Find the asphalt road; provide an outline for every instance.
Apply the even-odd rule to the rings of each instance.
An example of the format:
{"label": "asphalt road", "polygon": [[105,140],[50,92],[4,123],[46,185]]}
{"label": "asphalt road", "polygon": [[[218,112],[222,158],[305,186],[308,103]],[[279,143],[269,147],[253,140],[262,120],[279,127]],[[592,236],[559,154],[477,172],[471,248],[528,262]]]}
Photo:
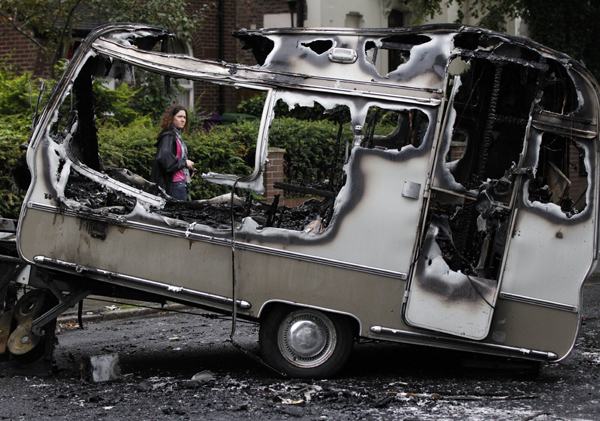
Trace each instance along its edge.
{"label": "asphalt road", "polygon": [[[59,325],[55,375],[47,378],[2,376],[0,383],[0,419],[131,419],[278,420],[285,419],[320,420],[598,420],[600,360],[600,279],[595,278],[584,287],[584,328],[570,357],[562,362],[544,366],[537,378],[517,370],[472,367],[482,362],[469,354],[419,347],[382,343],[358,343],[349,365],[337,378],[325,381],[300,381],[283,379],[239,351],[228,340],[231,329],[231,321],[190,314],[161,315],[88,323],[83,331],[68,324]],[[120,360],[122,376],[119,380],[97,383],[81,378],[81,363],[87,356],[117,352]],[[240,321],[234,340],[252,352],[257,352],[258,327]]]}

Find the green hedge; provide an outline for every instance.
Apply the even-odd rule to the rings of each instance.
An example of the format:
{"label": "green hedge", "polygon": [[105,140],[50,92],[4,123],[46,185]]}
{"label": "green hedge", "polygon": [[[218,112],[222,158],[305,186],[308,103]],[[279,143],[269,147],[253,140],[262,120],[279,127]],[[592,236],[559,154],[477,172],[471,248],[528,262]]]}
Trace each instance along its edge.
{"label": "green hedge", "polygon": [[[269,146],[283,148],[287,151],[284,157],[284,173],[287,180],[293,183],[297,180],[312,181],[322,181],[330,178],[333,164],[335,160],[335,151],[339,128],[338,124],[327,120],[309,121],[287,117],[275,119],[271,127],[269,139]],[[335,174],[340,175],[344,159],[345,143],[352,140],[352,134],[348,124],[344,124],[337,157]]]}
{"label": "green hedge", "polygon": [[[289,118],[277,118],[272,125],[269,138],[269,146],[285,149],[284,162],[284,178],[292,183],[298,180],[309,181],[321,181],[330,178],[339,128],[338,124],[326,120],[316,121],[306,121]],[[216,127],[210,132],[197,131],[186,140],[191,158],[195,163],[196,168],[203,172],[211,171],[225,174],[246,175],[253,170],[255,159],[255,148],[260,122],[247,120],[230,125]],[[226,188],[220,187],[210,183],[194,181],[190,189],[193,199],[209,197],[226,192]],[[345,125],[340,144],[335,174],[340,176],[346,141],[351,141],[352,137],[349,127]]]}
{"label": "green hedge", "polygon": [[250,174],[253,170],[253,162],[246,161],[249,154],[249,145],[253,143],[249,140],[258,136],[258,122],[251,122],[256,124],[238,123],[226,126],[219,126],[214,128],[208,133],[203,130],[194,131],[186,140],[190,157],[199,173],[189,187],[191,198],[195,200],[213,197],[230,191],[229,187],[216,185],[201,179],[199,175],[210,171],[225,174],[232,174],[242,176]]}
{"label": "green hedge", "polygon": [[30,74],[27,73],[17,76],[3,66],[2,62],[0,62],[0,115],[31,115],[31,110],[37,100],[38,92],[33,81],[30,83]]}
{"label": "green hedge", "polygon": [[149,178],[156,149],[154,145],[158,131],[158,127],[154,124],[150,118],[144,117],[139,117],[127,126],[123,126],[109,122],[100,127],[98,131],[99,147],[99,152],[105,167],[126,168],[135,173],[145,178]]}
{"label": "green hedge", "polygon": [[17,218],[19,214],[24,192],[19,191],[14,184],[11,172],[19,162],[22,152],[18,146],[27,142],[30,129],[30,122],[27,118],[23,118],[19,116],[0,116],[0,215],[4,217],[13,218]]}
{"label": "green hedge", "polygon": [[[284,173],[287,181],[306,180],[318,181],[330,178],[339,125],[326,120],[316,121],[305,121],[287,117],[274,120],[270,133],[270,146],[284,148],[287,152],[284,156]],[[254,167],[255,145],[259,128],[259,121],[244,121],[230,125],[216,127],[208,133],[202,130],[196,130],[185,137],[190,156],[199,172],[211,171],[225,174],[246,175],[251,173]],[[109,119],[99,129],[99,150],[105,167],[126,168],[145,178],[149,178],[156,149],[154,145],[159,130],[149,117],[138,117],[128,125],[121,125]],[[10,171],[17,163],[21,154],[18,146],[26,142],[30,127],[26,119],[13,116],[1,118],[0,138],[0,214],[5,217],[17,217],[23,194],[14,188]],[[189,190],[193,200],[203,199],[228,192],[228,188],[207,182],[196,176]],[[336,176],[340,175],[346,141],[351,141],[352,137],[349,128],[345,125],[337,159]]]}
{"label": "green hedge", "polygon": [[[154,115],[145,117],[144,107],[154,104],[151,100],[159,100],[145,92],[142,98],[140,88],[134,88],[124,84],[112,91],[105,88],[99,83],[94,84],[100,155],[105,167],[126,168],[145,178],[149,178],[156,149],[154,145],[159,131]],[[291,110],[280,106],[270,131],[270,146],[286,149],[284,168],[285,178],[290,182],[301,180],[317,181],[331,178],[333,161],[337,162],[335,176],[340,175],[346,141],[353,139],[348,124],[344,124],[337,161],[334,157],[339,126],[335,121],[312,118],[321,112],[302,108]],[[0,62],[0,216],[17,219],[24,193],[18,191],[13,182],[11,171],[18,163],[22,155],[19,145],[27,143],[31,126],[31,98],[36,98],[39,92],[29,74],[16,75]],[[225,174],[246,175],[253,171],[255,159],[255,148],[260,122],[246,120],[230,125],[216,127],[208,133],[201,129],[194,131],[185,137],[190,156],[199,172],[211,171]],[[197,176],[189,188],[192,199],[203,199],[227,192],[229,188],[206,182]],[[260,116],[264,100],[264,95],[252,99],[240,106],[240,110]],[[192,122],[198,127],[201,122],[196,118]],[[140,97],[145,101],[141,106]]]}

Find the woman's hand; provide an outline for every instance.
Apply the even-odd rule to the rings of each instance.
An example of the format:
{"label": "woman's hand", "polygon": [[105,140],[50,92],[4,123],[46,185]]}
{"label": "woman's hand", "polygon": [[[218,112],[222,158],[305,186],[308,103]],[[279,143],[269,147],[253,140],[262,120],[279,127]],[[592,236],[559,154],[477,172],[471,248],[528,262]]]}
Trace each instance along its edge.
{"label": "woman's hand", "polygon": [[194,162],[190,160],[186,160],[186,166],[188,169],[192,169],[194,165]]}

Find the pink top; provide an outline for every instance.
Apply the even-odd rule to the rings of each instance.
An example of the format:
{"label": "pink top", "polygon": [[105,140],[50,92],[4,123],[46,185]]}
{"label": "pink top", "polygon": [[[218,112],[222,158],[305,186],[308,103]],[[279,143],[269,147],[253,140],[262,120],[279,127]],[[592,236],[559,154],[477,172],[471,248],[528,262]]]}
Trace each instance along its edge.
{"label": "pink top", "polygon": [[[184,180],[185,180],[185,175],[182,169],[178,171],[173,174],[173,182],[178,182]],[[180,145],[179,141],[176,140],[176,145],[177,149],[176,156],[178,158],[180,158],[182,154],[182,149]]]}

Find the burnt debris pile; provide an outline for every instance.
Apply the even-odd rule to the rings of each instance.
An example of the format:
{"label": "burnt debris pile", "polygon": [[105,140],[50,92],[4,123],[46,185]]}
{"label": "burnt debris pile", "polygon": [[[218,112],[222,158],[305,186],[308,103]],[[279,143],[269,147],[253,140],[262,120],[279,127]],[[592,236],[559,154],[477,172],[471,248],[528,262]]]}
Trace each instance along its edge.
{"label": "burnt debris pile", "polygon": [[[312,197],[297,207],[278,206],[279,197],[271,204],[263,203],[249,196],[241,199],[236,197],[233,204],[233,212],[235,224],[239,226],[244,218],[252,218],[258,225],[258,229],[272,227],[298,231],[307,230],[318,232],[323,231],[331,217],[333,209],[334,198],[327,197],[323,201]],[[101,185],[87,178],[72,173],[65,188],[65,197],[78,202],[85,208],[108,214],[125,215],[131,213],[135,207],[136,199],[116,190]],[[191,223],[195,222],[217,229],[230,229],[232,213],[230,199],[219,201],[193,201],[183,202],[167,197],[167,202],[164,208],[153,211],[159,215]]]}
{"label": "burnt debris pile", "polygon": [[87,208],[95,210],[104,209],[112,214],[123,215],[131,213],[135,206],[136,200],[127,196],[120,192],[103,186],[85,177],[71,174],[68,182],[65,188],[65,197],[76,201]]}
{"label": "burnt debris pile", "polygon": [[[269,205],[248,197],[242,203],[235,201],[233,205],[234,220],[236,225],[241,224],[244,218],[251,218],[258,224],[258,228],[274,227],[284,229],[301,231],[307,229],[320,230],[322,217],[328,211],[327,200],[322,201],[315,199],[310,199],[299,206],[291,208],[283,206]],[[155,213],[168,217],[189,222],[197,222],[218,229],[231,229],[231,205],[229,201],[221,203],[197,202],[192,201],[188,202],[171,201],[162,209]]]}

